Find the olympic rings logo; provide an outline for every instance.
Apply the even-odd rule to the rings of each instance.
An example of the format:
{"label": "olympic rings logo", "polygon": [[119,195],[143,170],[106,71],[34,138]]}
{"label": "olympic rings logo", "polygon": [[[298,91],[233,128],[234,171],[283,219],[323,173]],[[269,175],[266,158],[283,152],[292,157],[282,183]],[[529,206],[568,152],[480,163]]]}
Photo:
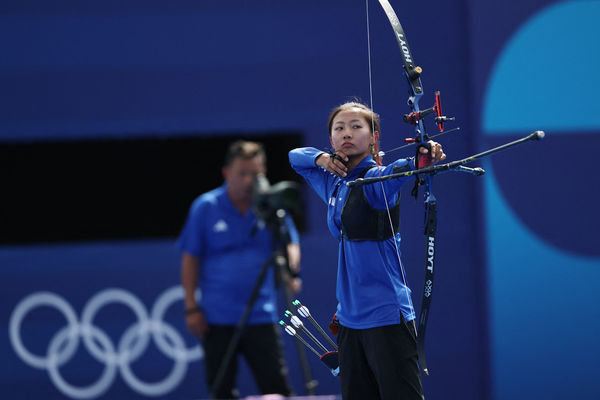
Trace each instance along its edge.
{"label": "olympic rings logo", "polygon": [[[31,367],[47,370],[54,385],[64,394],[75,399],[93,399],[105,393],[111,386],[119,372],[125,381],[134,391],[147,396],[160,396],[170,392],[179,385],[184,378],[189,363],[203,358],[204,354],[199,344],[187,349],[183,338],[175,328],[162,319],[171,304],[184,298],[181,286],[175,286],[168,289],[158,297],[149,315],[142,302],[134,295],[123,289],[111,288],[100,291],[89,300],[83,309],[80,322],[72,306],[59,295],[49,292],[36,292],[22,299],[12,313],[9,324],[9,334],[12,345],[19,357]],[[34,309],[43,306],[53,307],[63,314],[68,325],[61,329],[50,339],[45,356],[40,356],[32,353],[26,348],[21,337],[21,326],[27,314]],[[88,352],[98,361],[104,364],[104,369],[99,379],[86,387],[72,385],[62,376],[59,369],[71,359],[79,347],[80,337]],[[119,303],[131,308],[138,320],[124,332],[116,346],[108,335],[94,324],[95,314],[108,303]],[[146,350],[151,338],[159,350],[166,356],[174,361],[173,367],[170,372],[161,382],[144,382],[133,373],[130,364],[139,358]],[[199,290],[196,295],[199,299]]]}

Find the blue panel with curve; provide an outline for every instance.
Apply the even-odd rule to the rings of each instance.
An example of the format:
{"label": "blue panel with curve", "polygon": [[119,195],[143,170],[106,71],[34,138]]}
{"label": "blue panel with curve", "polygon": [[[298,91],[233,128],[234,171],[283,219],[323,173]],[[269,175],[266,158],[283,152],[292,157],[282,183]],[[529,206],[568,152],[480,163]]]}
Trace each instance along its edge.
{"label": "blue panel with curve", "polygon": [[600,212],[594,203],[600,192],[593,149],[600,145],[600,103],[597,98],[599,86],[600,52],[594,51],[600,32],[597,21],[600,16],[600,1],[573,1],[554,4],[530,16],[515,32],[498,55],[487,84],[482,107],[482,125],[485,144],[498,143],[540,128],[548,132],[544,142],[486,161],[485,204],[489,296],[492,391],[495,400],[534,398],[595,398],[595,365],[600,353],[597,339],[600,334],[600,303],[596,294],[600,271],[600,250],[597,227],[600,222]]}

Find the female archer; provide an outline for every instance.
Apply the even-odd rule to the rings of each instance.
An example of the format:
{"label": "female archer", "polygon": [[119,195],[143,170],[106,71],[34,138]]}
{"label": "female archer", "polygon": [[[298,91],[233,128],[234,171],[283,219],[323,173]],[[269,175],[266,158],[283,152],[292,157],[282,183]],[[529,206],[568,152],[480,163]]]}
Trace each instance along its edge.
{"label": "female archer", "polygon": [[[343,400],[383,399],[424,399],[417,357],[415,314],[400,258],[399,209],[399,190],[409,178],[394,179],[367,185],[348,187],[345,183],[358,178],[382,176],[415,168],[413,159],[399,159],[387,166],[382,166],[378,148],[380,131],[379,118],[369,107],[357,102],[349,102],[334,108],[328,119],[329,138],[334,151],[330,154],[313,148],[300,148],[292,150],[289,155],[291,165],[310,185],[328,206],[328,228],[339,241],[336,294],[338,302],[336,316],[340,325],[338,336],[341,387]],[[446,159],[440,143],[429,141],[429,149],[421,148],[422,158],[430,163]]]}

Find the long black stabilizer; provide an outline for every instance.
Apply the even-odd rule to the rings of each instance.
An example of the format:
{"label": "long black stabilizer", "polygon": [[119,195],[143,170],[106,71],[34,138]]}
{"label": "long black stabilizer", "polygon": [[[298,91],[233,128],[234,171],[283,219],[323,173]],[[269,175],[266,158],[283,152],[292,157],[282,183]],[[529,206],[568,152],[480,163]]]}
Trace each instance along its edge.
{"label": "long black stabilizer", "polygon": [[545,134],[543,131],[536,131],[525,137],[485,151],[463,159],[443,164],[434,165],[410,171],[407,171],[379,177],[365,178],[359,178],[353,181],[346,182],[346,185],[350,187],[357,185],[362,185],[403,177],[412,176],[417,174],[434,175],[441,172],[456,170],[460,169],[459,167],[478,159],[520,144],[532,140],[540,140],[544,138]]}

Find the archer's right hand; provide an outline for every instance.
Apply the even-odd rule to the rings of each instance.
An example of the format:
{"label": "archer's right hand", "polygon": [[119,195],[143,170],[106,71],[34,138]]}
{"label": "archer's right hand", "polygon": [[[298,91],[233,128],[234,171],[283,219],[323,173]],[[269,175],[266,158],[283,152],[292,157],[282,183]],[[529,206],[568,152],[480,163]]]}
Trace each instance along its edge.
{"label": "archer's right hand", "polygon": [[321,154],[316,160],[316,165],[320,166],[335,175],[339,177],[345,177],[347,174],[347,168],[345,163],[350,159],[346,156],[343,152],[339,151],[331,155],[326,153]]}

